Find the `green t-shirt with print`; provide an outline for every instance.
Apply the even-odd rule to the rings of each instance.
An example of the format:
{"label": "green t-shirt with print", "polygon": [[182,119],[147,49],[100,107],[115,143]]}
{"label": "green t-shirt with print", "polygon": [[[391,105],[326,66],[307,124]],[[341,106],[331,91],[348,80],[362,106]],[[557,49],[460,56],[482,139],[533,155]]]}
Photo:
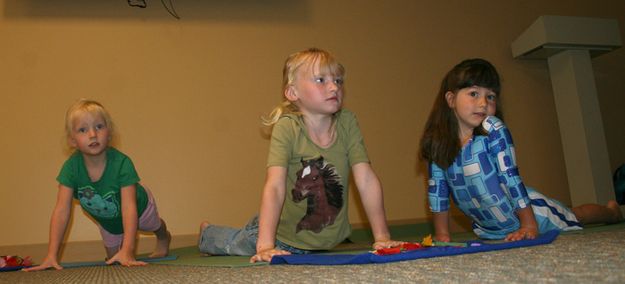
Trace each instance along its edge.
{"label": "green t-shirt with print", "polygon": [[350,235],[352,229],[349,223],[347,205],[351,167],[356,164],[369,161],[363,139],[355,115],[344,109],[335,114],[336,138],[333,144],[326,148],[318,147],[308,136],[302,117],[290,114],[282,116],[273,128],[267,166],[279,166],[287,169],[286,194],[275,238],[289,245],[300,249],[315,250],[331,249]]}
{"label": "green t-shirt with print", "polygon": [[121,205],[121,188],[130,185],[136,185],[137,212],[140,217],[147,205],[148,198],[144,188],[139,183],[139,178],[134,166],[130,158],[113,147],[109,147],[106,151],[106,155],[107,159],[105,169],[100,180],[93,182],[90,179],[84,162],[83,155],[78,151],[74,152],[64,164],[57,178],[58,183],[73,189],[73,197],[79,201],[83,209],[91,216],[108,232],[114,234],[123,234],[123,227]]}

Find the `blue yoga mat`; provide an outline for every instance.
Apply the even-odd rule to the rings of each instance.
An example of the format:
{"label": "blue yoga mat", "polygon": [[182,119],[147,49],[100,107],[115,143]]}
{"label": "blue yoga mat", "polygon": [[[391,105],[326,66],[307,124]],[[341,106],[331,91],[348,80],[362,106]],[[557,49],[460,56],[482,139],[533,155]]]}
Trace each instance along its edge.
{"label": "blue yoga mat", "polygon": [[366,253],[354,255],[343,255],[339,254],[329,255],[316,254],[300,255],[286,255],[274,256],[271,261],[271,265],[280,264],[303,265],[338,265],[359,264],[382,263],[446,256],[474,253],[489,251],[500,250],[548,244],[554,241],[559,234],[559,231],[555,230],[541,235],[536,238],[510,242],[492,243],[485,243],[481,241],[472,241],[466,242],[467,247],[452,247],[448,246],[430,247],[389,255],[378,255],[371,253]]}

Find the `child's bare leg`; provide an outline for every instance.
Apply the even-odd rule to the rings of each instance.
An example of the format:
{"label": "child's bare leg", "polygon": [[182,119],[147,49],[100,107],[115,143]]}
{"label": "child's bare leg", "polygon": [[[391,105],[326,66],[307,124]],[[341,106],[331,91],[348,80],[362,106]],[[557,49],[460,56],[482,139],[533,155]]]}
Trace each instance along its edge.
{"label": "child's bare leg", "polygon": [[171,235],[167,229],[166,223],[161,218],[161,226],[158,230],[154,232],[157,239],[156,242],[156,246],[154,252],[148,257],[162,257],[167,256],[169,252],[169,248],[171,240]]}
{"label": "child's bare leg", "polygon": [[117,247],[105,247],[106,253],[107,255],[106,260],[110,259],[111,258],[120,250],[120,246],[115,246]]}
{"label": "child's bare leg", "polygon": [[597,204],[585,204],[572,208],[573,213],[575,214],[578,220],[582,224],[611,223],[617,223],[623,221],[623,217],[617,202],[613,200],[609,200],[606,206],[601,205]]}

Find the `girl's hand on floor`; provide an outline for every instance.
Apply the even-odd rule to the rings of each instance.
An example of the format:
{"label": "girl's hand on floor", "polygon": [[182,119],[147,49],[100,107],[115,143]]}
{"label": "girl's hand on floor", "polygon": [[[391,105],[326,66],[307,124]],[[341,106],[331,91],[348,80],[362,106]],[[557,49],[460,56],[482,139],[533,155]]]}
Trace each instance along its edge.
{"label": "girl's hand on floor", "polygon": [[128,267],[133,266],[144,266],[148,264],[145,262],[136,260],[132,253],[124,253],[124,252],[120,250],[120,251],[113,256],[113,257],[106,261],[106,264],[109,265],[114,264],[112,263],[118,262],[120,265]]}
{"label": "girl's hand on floor", "polygon": [[520,228],[520,229],[514,232],[507,235],[505,239],[507,241],[516,241],[526,239],[535,239],[538,234],[538,232],[536,228]]}
{"label": "girl's hand on floor", "polygon": [[270,249],[266,249],[259,252],[255,255],[250,258],[250,263],[253,263],[261,261],[266,262],[270,262],[272,257],[275,255],[290,255],[291,253],[287,251],[272,248]]}
{"label": "girl's hand on floor", "polygon": [[387,248],[395,247],[400,246],[406,242],[400,241],[388,240],[384,240],[382,241],[376,241],[372,246],[374,250],[377,250]]}
{"label": "girl's hand on floor", "polygon": [[435,239],[436,241],[445,242],[450,242],[451,240],[451,238],[449,234],[437,234],[435,235]]}
{"label": "girl's hand on floor", "polygon": [[29,272],[44,270],[49,268],[53,268],[57,270],[61,270],[64,268],[55,260],[51,260],[47,258],[45,259],[44,259],[43,263],[37,266],[22,269],[22,271]]}

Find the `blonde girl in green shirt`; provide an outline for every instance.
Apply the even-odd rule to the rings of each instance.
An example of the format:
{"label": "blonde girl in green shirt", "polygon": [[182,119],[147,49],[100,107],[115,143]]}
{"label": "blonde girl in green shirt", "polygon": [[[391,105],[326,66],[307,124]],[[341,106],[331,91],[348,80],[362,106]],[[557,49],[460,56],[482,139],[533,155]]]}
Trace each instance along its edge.
{"label": "blonde girl in green shirt", "polygon": [[154,232],[157,239],[156,249],[150,257],[162,257],[168,254],[171,237],[164,222],[159,216],[154,199],[150,192],[140,185],[138,175],[130,158],[109,145],[114,133],[114,129],[111,117],[101,104],[94,101],[81,99],[68,109],[66,116],[66,133],[68,143],[75,151],[64,164],[57,179],[59,183],[56,204],[51,218],[48,254],[40,265],[24,270],[35,271],[50,268],[63,269],[58,260],[60,246],[64,237],[72,209],[72,198],[77,199],[86,213],[94,219],[99,227],[107,254],[107,264],[118,263],[125,266],[147,265],[144,261],[137,261],[134,254],[137,230]]}

